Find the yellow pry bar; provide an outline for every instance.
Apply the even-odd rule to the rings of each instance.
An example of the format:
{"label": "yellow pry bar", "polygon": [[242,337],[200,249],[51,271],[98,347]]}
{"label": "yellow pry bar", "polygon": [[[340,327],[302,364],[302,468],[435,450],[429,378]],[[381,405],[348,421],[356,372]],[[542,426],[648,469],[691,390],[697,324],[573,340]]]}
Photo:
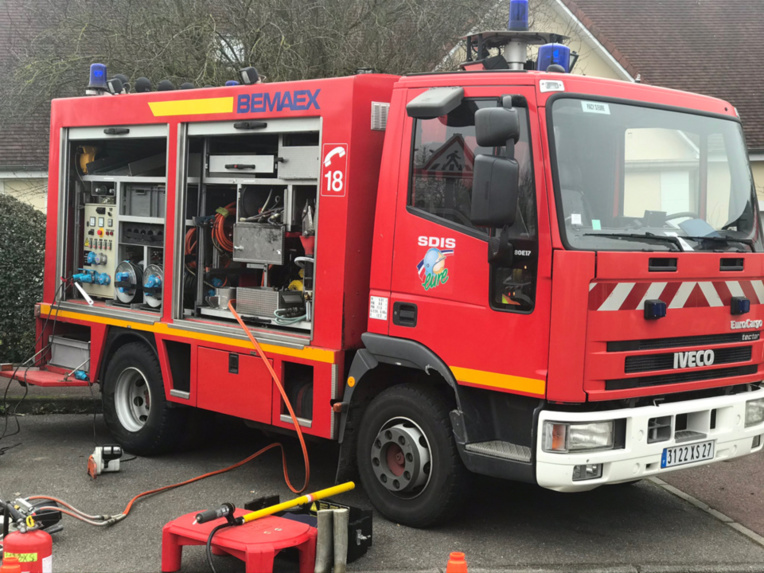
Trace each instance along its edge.
{"label": "yellow pry bar", "polygon": [[[244,339],[230,338],[225,336],[200,333],[176,327],[171,328],[168,324],[161,322],[150,324],[135,322],[114,318],[63,310],[51,312],[51,304],[40,304],[40,316],[52,316],[109,325],[128,329],[145,331],[163,335],[190,338],[202,342],[239,347],[249,350],[253,348],[249,340]],[[300,349],[286,347],[269,344],[261,344],[263,350],[270,353],[330,364],[336,363],[336,351],[312,347],[307,347]]]}
{"label": "yellow pry bar", "polygon": [[541,396],[545,395],[545,381],[540,379],[536,379],[465,368],[451,366],[451,370],[458,381],[483,386],[501,389],[518,391]]}
{"label": "yellow pry bar", "polygon": [[233,113],[233,97],[222,97],[220,98],[209,98],[185,100],[154,102],[149,102],[149,106],[152,112],[155,117],[193,115]]}

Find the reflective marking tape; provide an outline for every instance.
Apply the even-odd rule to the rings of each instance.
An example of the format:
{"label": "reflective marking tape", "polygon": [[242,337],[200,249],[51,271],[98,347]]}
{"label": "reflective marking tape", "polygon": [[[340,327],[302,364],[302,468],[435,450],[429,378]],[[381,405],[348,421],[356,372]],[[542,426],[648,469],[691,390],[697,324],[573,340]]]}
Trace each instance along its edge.
{"label": "reflective marking tape", "polygon": [[650,285],[645,294],[637,306],[637,310],[644,310],[644,305],[647,300],[651,300],[658,299],[668,283],[662,282],[664,283],[654,283]]}
{"label": "reflective marking tape", "polygon": [[[158,322],[151,324],[146,324],[108,317],[68,311],[55,311],[51,314],[51,306],[47,304],[40,304],[40,313],[42,317],[54,315],[58,318],[67,318],[80,321],[107,325],[150,332],[167,336],[192,339],[210,343],[252,349],[252,343],[246,339],[233,338],[222,335],[205,334],[194,331],[184,330],[179,327],[170,327],[167,323]],[[336,352],[331,350],[307,346],[301,349],[278,346],[273,344],[261,343],[261,347],[268,354],[272,353],[282,356],[297,357],[312,361],[332,364],[336,363]]]}
{"label": "reflective marking tape", "polygon": [[673,299],[667,308],[675,309],[673,308],[683,308],[692,291],[695,287],[696,283],[692,282],[683,282],[680,287]]}
{"label": "reflective marking tape", "polygon": [[752,285],[760,303],[764,301],[764,285],[761,280],[755,280],[757,281],[752,281]]}
{"label": "reflective marking tape", "polygon": [[471,384],[507,390],[511,390],[543,396],[545,393],[545,380],[528,378],[472,369],[450,366],[451,370],[458,381]]}
{"label": "reflective marking tape", "polygon": [[17,558],[20,563],[32,563],[38,561],[38,553],[16,553],[6,552],[4,557],[13,557]]}
{"label": "reflective marking tape", "polygon": [[698,282],[699,286],[706,298],[706,299],[711,307],[719,307],[724,306],[721,299],[718,294],[714,286],[711,282]]}
{"label": "reflective marking tape", "polygon": [[233,97],[222,97],[220,98],[208,98],[200,99],[154,102],[149,102],[149,106],[152,112],[155,117],[190,115],[233,113]]}
{"label": "reflective marking tape", "polygon": [[745,295],[741,286],[739,282],[735,281],[730,281],[726,283],[730,293],[733,297],[741,297]]}
{"label": "reflective marking tape", "polygon": [[764,282],[760,280],[735,280],[733,281],[684,281],[662,282],[613,282],[607,281],[590,283],[588,305],[589,311],[619,311],[644,310],[645,300],[658,299],[664,301],[669,309],[678,309],[696,307],[710,307],[717,308],[731,305],[732,297],[746,297],[752,305],[764,304]]}
{"label": "reflective marking tape", "polygon": [[613,291],[601,305],[598,310],[602,311],[617,310],[619,309],[635,285],[635,283],[618,283]]}

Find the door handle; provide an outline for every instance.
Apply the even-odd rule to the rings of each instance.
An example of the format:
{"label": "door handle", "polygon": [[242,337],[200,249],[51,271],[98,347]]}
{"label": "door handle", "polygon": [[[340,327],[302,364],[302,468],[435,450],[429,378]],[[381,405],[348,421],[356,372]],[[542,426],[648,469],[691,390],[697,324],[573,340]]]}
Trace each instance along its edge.
{"label": "door handle", "polygon": [[393,324],[408,327],[415,327],[417,324],[417,304],[400,302],[396,302],[393,306]]}

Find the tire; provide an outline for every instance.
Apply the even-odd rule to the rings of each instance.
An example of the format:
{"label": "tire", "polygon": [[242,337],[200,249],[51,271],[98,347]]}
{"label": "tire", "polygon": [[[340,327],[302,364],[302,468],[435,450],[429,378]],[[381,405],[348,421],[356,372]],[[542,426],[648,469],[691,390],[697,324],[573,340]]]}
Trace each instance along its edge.
{"label": "tire", "polygon": [[114,354],[108,364],[104,378],[103,393],[103,412],[105,422],[115,440],[127,451],[133,454],[146,456],[164,453],[175,449],[183,435],[187,411],[180,408],[171,408],[166,399],[159,362],[153,349],[140,342],[133,342],[120,347]]}
{"label": "tire", "polygon": [[374,507],[389,520],[413,527],[426,527],[443,520],[457,510],[465,496],[467,481],[467,471],[462,463],[454,442],[449,415],[449,407],[445,399],[433,389],[412,384],[404,384],[384,390],[370,403],[360,425],[357,446],[357,461],[361,482]]}

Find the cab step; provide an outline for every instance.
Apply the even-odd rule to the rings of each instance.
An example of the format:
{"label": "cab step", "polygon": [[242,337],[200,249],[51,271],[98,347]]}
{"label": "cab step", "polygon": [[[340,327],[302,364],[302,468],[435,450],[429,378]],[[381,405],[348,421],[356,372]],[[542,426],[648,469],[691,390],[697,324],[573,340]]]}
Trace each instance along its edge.
{"label": "cab step", "polygon": [[465,450],[475,453],[489,456],[524,462],[529,462],[531,458],[531,449],[528,447],[511,443],[510,442],[494,440],[490,441],[466,444]]}

